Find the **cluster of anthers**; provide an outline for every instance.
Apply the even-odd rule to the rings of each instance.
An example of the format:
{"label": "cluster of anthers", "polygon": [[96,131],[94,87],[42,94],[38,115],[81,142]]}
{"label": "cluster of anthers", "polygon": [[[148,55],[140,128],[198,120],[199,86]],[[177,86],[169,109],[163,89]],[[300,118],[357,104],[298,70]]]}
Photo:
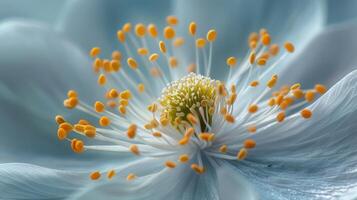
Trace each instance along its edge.
{"label": "cluster of anthers", "polygon": [[[136,24],[133,32],[131,23],[126,23],[117,33],[118,40],[122,45],[125,53],[114,51],[111,59],[100,59],[101,48],[97,47],[91,48],[90,55],[94,59],[93,68],[98,77],[98,84],[106,89],[104,100],[96,102],[91,106],[80,100],[76,91],[70,90],[63,106],[69,109],[75,108],[98,118],[98,121],[92,122],[82,119],[73,124],[67,121],[60,115],[55,116],[58,127],[58,139],[70,142],[73,152],[80,153],[89,150],[126,152],[145,157],[165,156],[169,159],[162,165],[172,170],[179,165],[187,164],[198,174],[205,173],[205,168],[202,156],[229,159],[244,160],[251,149],[256,148],[256,141],[249,137],[259,132],[259,128],[271,123],[283,123],[285,118],[292,112],[299,111],[302,118],[308,119],[312,117],[312,111],[306,108],[306,104],[312,102],[317,94],[325,94],[326,88],[318,83],[313,89],[303,90],[298,83],[273,91],[279,76],[274,75],[263,83],[263,77],[289,53],[295,52],[293,44],[287,41],[283,46],[285,51],[280,53],[278,44],[271,44],[271,37],[265,28],[258,33],[252,33],[248,40],[249,52],[239,65],[236,57],[230,57],[225,61],[229,68],[229,74],[226,82],[209,79],[213,45],[217,35],[214,29],[209,30],[205,38],[197,37],[195,21],[189,24],[188,33],[196,48],[196,63],[187,67],[187,75],[180,79],[174,80],[173,75],[178,67],[183,67],[175,56],[175,50],[185,44],[185,38],[176,36],[175,28],[179,20],[171,15],[167,19],[167,25],[163,30],[163,39],[160,40],[159,32],[155,24]],[[105,172],[108,179],[112,179],[118,173],[113,169],[105,171],[96,171],[90,174],[91,180],[98,180]],[[103,141],[111,145],[85,145],[84,137],[95,140]],[[129,180],[136,178],[135,172],[123,175]],[[237,140],[232,135],[245,135],[245,140]],[[163,88],[161,95],[155,93],[158,88]],[[125,62],[130,68],[121,68]],[[149,100],[150,104],[146,107],[142,105]],[[133,50],[139,54],[134,56]]]}

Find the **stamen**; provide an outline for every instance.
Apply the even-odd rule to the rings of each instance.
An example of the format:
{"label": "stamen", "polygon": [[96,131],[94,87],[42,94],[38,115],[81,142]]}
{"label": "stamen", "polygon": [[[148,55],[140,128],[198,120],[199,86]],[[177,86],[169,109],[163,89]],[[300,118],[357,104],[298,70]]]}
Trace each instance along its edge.
{"label": "stamen", "polygon": [[153,24],[149,24],[148,29],[149,34],[152,38],[156,38],[158,36],[158,32],[156,26]]}
{"label": "stamen", "polygon": [[242,160],[246,158],[248,153],[248,152],[245,148],[241,148],[237,155],[237,159],[240,160]]}
{"label": "stamen", "polygon": [[228,149],[227,146],[228,145],[223,144],[225,145],[222,145],[219,149],[220,152],[222,153],[226,153]]}
{"label": "stamen", "polygon": [[136,25],[135,28],[135,32],[137,36],[141,38],[145,36],[146,32],[146,29],[144,25],[140,23]]}
{"label": "stamen", "polygon": [[128,174],[127,179],[126,177],[127,181],[131,181],[135,179],[136,177],[137,176],[133,173],[129,173],[131,174]]}
{"label": "stamen", "polygon": [[95,171],[90,174],[90,179],[93,180],[99,180],[101,176],[100,172],[99,171]]}
{"label": "stamen", "polygon": [[128,129],[127,132],[127,134],[128,138],[132,139],[136,136],[137,126],[135,124],[131,124]]}
{"label": "stamen", "polygon": [[189,25],[189,32],[193,37],[196,33],[197,26],[195,22],[191,22]]}
{"label": "stamen", "polygon": [[90,54],[91,57],[95,57],[101,53],[101,49],[99,47],[95,47],[91,49]]}
{"label": "stamen", "polygon": [[311,117],[312,116],[312,112],[308,109],[303,109],[300,113],[303,118],[307,119]]}
{"label": "stamen", "polygon": [[165,38],[169,40],[174,38],[175,36],[175,30],[170,26],[168,26],[164,28],[164,30],[163,34]]}
{"label": "stamen", "polygon": [[173,16],[168,16],[166,19],[166,21],[168,24],[173,26],[178,24],[178,20],[177,17]]}
{"label": "stamen", "polygon": [[172,161],[166,161],[165,164],[166,167],[171,168],[175,168],[176,167],[176,163]]}
{"label": "stamen", "polygon": [[179,160],[180,162],[185,163],[189,160],[189,156],[186,154],[182,154],[181,156],[180,154]]}
{"label": "stamen", "polygon": [[108,179],[112,179],[116,174],[117,173],[113,170],[111,170],[107,172],[107,177]]}

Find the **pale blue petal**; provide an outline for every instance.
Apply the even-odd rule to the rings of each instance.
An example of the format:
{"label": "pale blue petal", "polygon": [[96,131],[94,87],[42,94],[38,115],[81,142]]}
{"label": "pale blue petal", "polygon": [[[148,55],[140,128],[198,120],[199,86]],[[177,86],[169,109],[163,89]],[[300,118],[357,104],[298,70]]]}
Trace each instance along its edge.
{"label": "pale blue petal", "polygon": [[54,25],[56,23],[57,19],[61,14],[62,9],[67,1],[65,0],[54,0],[50,1],[36,0],[27,1],[19,0],[2,0],[0,3],[0,20],[7,20],[10,18],[14,18],[29,19],[36,20],[47,23],[50,25]]}
{"label": "pale blue petal", "polygon": [[357,119],[357,71],[353,71],[340,81],[325,94],[309,107],[313,113],[312,119],[307,120],[302,118],[299,113],[290,117],[282,123],[274,123],[263,129],[253,137],[257,142],[257,147],[250,152],[246,161],[234,164],[243,172],[256,187],[258,192],[267,199],[334,199],[356,189],[357,185],[357,150],[354,143],[357,139],[357,124],[355,123]]}
{"label": "pale blue petal", "polygon": [[70,120],[78,120],[81,116],[76,112],[70,112],[63,107],[63,101],[66,97],[66,92],[70,89],[76,89],[79,93],[79,97],[87,100],[91,103],[96,97],[99,90],[88,58],[75,46],[53,31],[45,25],[39,22],[19,20],[11,20],[0,23],[0,42],[2,47],[0,50],[0,100],[1,104],[0,108],[1,112],[0,116],[1,132],[0,140],[1,162],[34,162],[35,158],[29,155],[35,154],[52,157],[74,155],[71,151],[68,143],[59,142],[56,138],[56,124],[53,117],[58,114],[62,114]]}
{"label": "pale blue petal", "polygon": [[89,182],[88,175],[87,173],[79,172],[71,172],[58,170],[32,165],[20,163],[11,163],[7,164],[0,164],[0,199],[16,200],[21,199],[63,199],[81,188],[85,184]]}
{"label": "pale blue petal", "polygon": [[317,82],[331,86],[341,79],[344,75],[357,68],[357,57],[354,55],[357,50],[357,42],[356,38],[357,30],[357,21],[356,21],[346,23],[332,26],[328,28],[315,37],[309,45],[305,48],[301,54],[295,57],[294,61],[289,64],[286,69],[280,75],[281,78],[279,82],[281,84],[291,84],[299,82],[306,88],[313,87]]}
{"label": "pale blue petal", "polygon": [[[196,21],[198,25],[198,37],[205,37],[208,30],[214,27],[217,31],[217,39],[214,44],[213,57],[213,78],[222,78],[228,71],[225,62],[227,57],[232,56],[237,56],[242,59],[248,50],[247,41],[250,32],[255,32],[262,28],[267,28],[271,34],[274,42],[281,43],[286,40],[293,41],[296,45],[297,53],[301,50],[317,32],[321,30],[325,17],[325,1],[291,1],[277,0],[268,2],[263,0],[245,1],[229,1],[201,0],[195,1],[177,1],[175,6],[175,14],[180,17],[181,23],[179,27],[179,34],[187,33],[187,26],[190,21]],[[183,52],[183,58],[188,63],[194,62],[194,48],[191,44],[188,49],[185,48]]]}
{"label": "pale blue petal", "polygon": [[332,24],[341,23],[345,21],[353,20],[357,19],[357,15],[356,11],[357,7],[357,1],[353,0],[345,0],[342,2],[338,0],[328,0],[327,20],[327,24]]}

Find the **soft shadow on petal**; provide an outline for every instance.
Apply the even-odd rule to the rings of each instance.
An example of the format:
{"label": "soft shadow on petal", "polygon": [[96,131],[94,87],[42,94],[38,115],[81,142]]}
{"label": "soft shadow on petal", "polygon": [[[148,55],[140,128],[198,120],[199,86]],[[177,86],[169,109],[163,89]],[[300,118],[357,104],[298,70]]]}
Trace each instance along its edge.
{"label": "soft shadow on petal", "polygon": [[310,44],[304,49],[302,53],[293,60],[281,74],[279,83],[284,84],[291,84],[299,82],[306,88],[312,87],[317,83],[328,84],[326,85],[331,86],[339,80],[346,74],[357,68],[357,59],[356,55],[357,47],[357,42],[356,38],[357,32],[357,21],[354,21],[329,27],[314,38]]}
{"label": "soft shadow on petal", "polygon": [[117,32],[126,22],[130,22],[134,24],[140,22],[145,24],[152,23],[156,23],[161,24],[165,23],[165,17],[170,14],[171,8],[171,2],[163,0],[147,1],[136,0],[128,1],[123,1],[109,0],[105,1],[99,0],[76,0],[68,3],[61,18],[59,20],[57,29],[86,51],[95,46],[100,46],[106,55],[111,55],[108,53],[119,47],[118,46]]}
{"label": "soft shadow on petal", "polygon": [[62,8],[63,8],[67,0],[55,0],[51,1],[33,0],[29,1],[15,0],[2,0],[0,3],[0,20],[6,20],[10,18],[18,18],[38,20],[49,24],[50,25],[56,23],[57,17],[61,15]]}
{"label": "soft shadow on petal", "polygon": [[87,173],[77,172],[72,172],[56,170],[28,164],[18,163],[10,163],[8,164],[0,164],[0,198],[3,199],[62,199],[69,196],[72,193],[80,188],[89,181]]}
{"label": "soft shadow on petal", "polygon": [[0,23],[0,42],[2,46],[0,50],[0,62],[2,67],[0,69],[0,107],[1,113],[0,118],[1,129],[0,150],[2,153],[0,157],[2,162],[36,162],[36,158],[29,155],[36,154],[43,156],[59,156],[74,155],[70,150],[69,144],[64,142],[60,143],[56,138],[56,124],[53,117],[57,114],[62,114],[69,120],[79,120],[80,114],[76,112],[71,112],[63,107],[63,102],[69,89],[76,89],[79,93],[79,98],[87,99],[90,103],[96,98],[98,89],[95,78],[91,71],[91,65],[87,57],[75,46],[68,42],[45,25],[34,21],[13,20]]}
{"label": "soft shadow on petal", "polygon": [[357,18],[357,14],[356,12],[357,6],[357,2],[354,0],[346,0],[342,2],[338,0],[328,0],[327,7],[327,24],[334,24],[339,23],[350,20],[353,20]]}
{"label": "soft shadow on petal", "polygon": [[[179,29],[180,34],[187,33],[187,26],[190,21],[196,21],[198,25],[198,37],[205,37],[208,30],[214,27],[217,31],[217,40],[214,44],[213,57],[213,77],[221,80],[228,71],[225,61],[228,56],[237,56],[242,59],[248,50],[247,41],[250,32],[258,31],[262,28],[267,28],[271,34],[274,42],[282,43],[286,40],[290,40],[296,44],[297,52],[304,47],[314,34],[315,35],[320,30],[324,22],[325,14],[325,1],[285,1],[277,0],[268,2],[263,0],[245,1],[231,1],[200,0],[196,1],[177,1],[175,7],[175,14],[180,18],[181,22]],[[188,49],[186,48],[181,53],[187,63],[194,62],[194,47],[190,44]],[[193,42],[189,39],[188,42]]]}
{"label": "soft shadow on petal", "polygon": [[290,117],[282,123],[275,123],[264,128],[253,137],[257,142],[257,147],[249,153],[247,160],[236,165],[257,187],[258,192],[265,197],[273,199],[297,198],[308,199],[334,199],[352,190],[356,189],[357,185],[357,150],[354,143],[357,139],[357,126],[356,122],[357,118],[357,71],[353,71],[340,81],[325,94],[309,107],[313,113],[312,119],[307,120],[302,118],[299,113]]}

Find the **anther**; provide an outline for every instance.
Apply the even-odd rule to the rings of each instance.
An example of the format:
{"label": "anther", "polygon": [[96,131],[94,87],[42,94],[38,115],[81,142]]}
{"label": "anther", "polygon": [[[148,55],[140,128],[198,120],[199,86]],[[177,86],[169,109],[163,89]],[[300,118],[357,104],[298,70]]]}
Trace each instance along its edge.
{"label": "anther", "polygon": [[127,179],[126,177],[127,181],[131,181],[135,179],[136,177],[136,175],[132,173],[130,173],[129,175],[128,173]]}
{"label": "anther", "polygon": [[117,37],[120,42],[123,43],[125,42],[126,36],[125,38],[125,33],[121,30],[120,29],[117,33]]}
{"label": "anther", "polygon": [[178,62],[177,58],[174,57],[170,57],[169,60],[169,64],[171,68],[176,68],[178,66]]}
{"label": "anther", "polygon": [[163,34],[166,39],[170,39],[169,40],[174,38],[175,36],[175,30],[170,26],[168,26],[164,28],[163,33]]}
{"label": "anther", "polygon": [[127,59],[127,64],[128,64],[130,68],[135,69],[137,69],[138,65],[135,59],[134,59],[130,57],[130,58]]}
{"label": "anther", "polygon": [[220,146],[219,151],[222,153],[226,153],[228,149],[227,147],[228,146],[224,144]]}
{"label": "anther", "polygon": [[156,38],[158,35],[158,31],[155,25],[153,24],[149,24],[148,29],[149,35],[154,38]]}
{"label": "anther", "polygon": [[224,117],[226,121],[230,123],[234,123],[235,121],[235,119],[233,115],[226,113]]}
{"label": "anther", "polygon": [[259,85],[259,81],[252,81],[250,84],[251,87],[255,87]]}
{"label": "anther", "polygon": [[109,118],[105,116],[102,116],[99,121],[99,124],[104,127],[110,125],[111,122]]}
{"label": "anther", "polygon": [[76,139],[72,139],[71,142],[71,146],[72,150],[76,153],[82,153],[84,150],[84,145],[83,141]]}
{"label": "anther", "polygon": [[237,158],[238,160],[242,160],[245,159],[248,153],[247,149],[243,148],[241,148],[239,152],[237,154]]}
{"label": "anther", "polygon": [[176,167],[176,163],[172,161],[166,161],[165,164],[166,167],[171,168],[175,168]]}
{"label": "anther", "polygon": [[90,56],[93,57],[95,57],[101,53],[101,49],[98,47],[93,47],[90,52]]}
{"label": "anther", "polygon": [[206,43],[205,39],[201,38],[198,38],[196,41],[196,47],[199,48],[203,48],[204,47]]}
{"label": "anther", "polygon": [[140,154],[138,146],[134,144],[130,145],[129,149],[133,154],[138,155]]}
{"label": "anther", "polygon": [[59,140],[63,140],[67,137],[68,133],[65,129],[61,128],[60,127],[57,131],[57,136]]}
{"label": "anther", "polygon": [[261,39],[262,44],[266,46],[270,44],[271,40],[270,35],[266,33],[265,35],[264,33]]}
{"label": "anther", "polygon": [[249,149],[255,148],[256,144],[256,142],[252,139],[246,139],[244,142],[244,148]]}
{"label": "anther", "polygon": [[137,88],[140,93],[143,93],[145,89],[145,87],[143,83],[139,83],[141,84],[138,84]]}
{"label": "anther", "polygon": [[95,171],[90,174],[90,179],[93,180],[98,180],[101,176],[101,175],[99,171]]}
{"label": "anther", "polygon": [[175,39],[172,44],[173,44],[174,47],[179,47],[183,45],[185,41],[184,38],[180,37],[179,37]]}
{"label": "anther", "polygon": [[316,84],[314,88],[316,92],[321,93],[319,94],[324,94],[327,90],[325,86],[321,84]]}
{"label": "anther", "polygon": [[154,53],[149,56],[149,60],[152,62],[156,61],[159,57],[160,56],[156,53]]}
{"label": "anther", "polygon": [[279,46],[276,44],[272,44],[269,49],[270,54],[274,56],[276,56],[279,52]]}
{"label": "anther", "polygon": [[143,48],[139,48],[137,51],[138,54],[142,56],[147,55],[149,53],[148,50],[149,49]]}
{"label": "anther", "polygon": [[131,23],[125,23],[122,28],[122,30],[126,33],[130,32],[132,27]]}
{"label": "anther", "polygon": [[234,57],[229,57],[228,59],[227,57],[226,64],[231,67],[232,67],[236,65],[237,63],[237,59]]}
{"label": "anther", "polygon": [[127,100],[131,98],[131,94],[130,90],[124,90],[124,91],[120,93],[120,98],[122,99],[126,99]]}
{"label": "anther", "polygon": [[136,136],[137,126],[135,124],[131,124],[128,128],[127,133],[128,138],[132,139]]}
{"label": "anther", "polygon": [[146,29],[144,25],[140,23],[136,25],[135,28],[135,32],[138,37],[144,37],[146,33]]}
{"label": "anther", "polygon": [[216,30],[212,29],[208,31],[207,34],[206,38],[208,42],[212,42],[216,40],[217,34]]}
{"label": "anther", "polygon": [[107,173],[107,177],[109,180],[113,178],[116,174],[115,170],[109,170]]}
{"label": "anther", "polygon": [[284,45],[284,46],[287,51],[287,52],[292,53],[293,53],[295,49],[294,45],[290,42],[286,42]]}
{"label": "anther", "polygon": [[198,122],[196,118],[193,114],[189,113],[186,117],[189,122],[194,125],[198,123],[196,122]]}
{"label": "anther", "polygon": [[104,74],[101,74],[98,78],[98,83],[101,87],[102,86],[106,83],[106,78]]}
{"label": "anther", "polygon": [[196,33],[197,26],[195,22],[191,22],[189,25],[189,32],[193,37]]}
{"label": "anther", "polygon": [[250,113],[254,113],[258,111],[258,106],[255,104],[253,104],[249,106],[248,110]]}
{"label": "anther", "polygon": [[283,122],[285,118],[285,112],[283,111],[279,113],[278,114],[276,117],[277,121],[279,122]]}
{"label": "anther", "polygon": [[182,154],[181,156],[180,154],[179,160],[180,162],[185,163],[189,160],[189,156],[186,154]]}
{"label": "anther", "polygon": [[306,92],[305,95],[305,100],[308,102],[312,102],[314,99],[315,94],[314,91],[310,90]]}
{"label": "anther", "polygon": [[256,55],[255,56],[255,52],[251,52],[250,56],[249,57],[249,61],[251,65],[254,64]]}
{"label": "anther", "polygon": [[159,44],[159,48],[162,53],[166,53],[166,46],[164,42],[162,41],[160,41]]}
{"label": "anther", "polygon": [[65,122],[65,121],[64,117],[60,115],[56,115],[55,120],[58,125],[59,125]]}
{"label": "anther", "polygon": [[204,173],[205,169],[197,164],[196,165],[195,163],[191,165],[191,169],[194,170],[197,174],[201,174]]}
{"label": "anther", "polygon": [[300,111],[301,116],[306,119],[310,118],[312,115],[312,114],[311,110],[308,109],[304,109]]}
{"label": "anther", "polygon": [[114,60],[110,61],[110,66],[111,70],[115,72],[119,71],[121,66],[120,67],[120,62],[117,60]]}
{"label": "anther", "polygon": [[166,19],[167,24],[172,25],[173,26],[178,24],[178,20],[177,17],[173,16],[167,16]]}

